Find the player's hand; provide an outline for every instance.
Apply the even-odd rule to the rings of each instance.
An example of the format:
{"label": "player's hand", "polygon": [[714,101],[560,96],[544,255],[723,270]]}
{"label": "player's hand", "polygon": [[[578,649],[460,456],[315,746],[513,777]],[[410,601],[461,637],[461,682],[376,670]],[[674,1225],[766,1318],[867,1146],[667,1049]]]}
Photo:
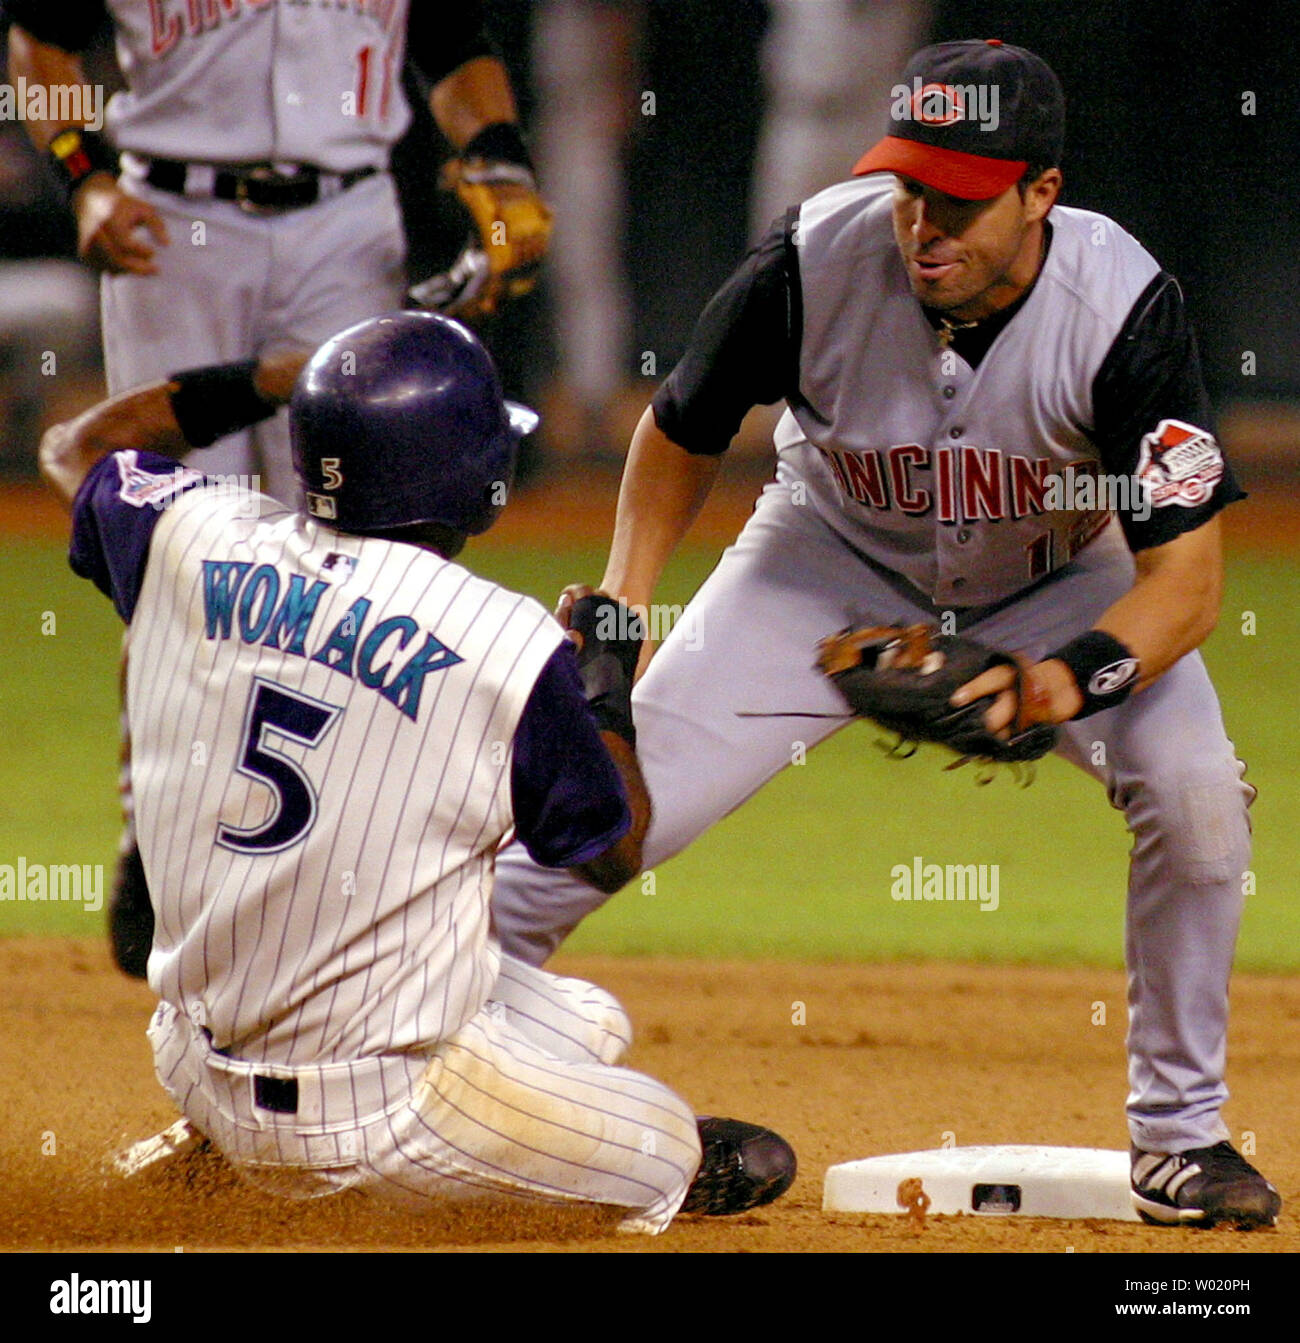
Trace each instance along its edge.
{"label": "player's hand", "polygon": [[158,273],[150,240],[165,247],[170,241],[164,220],[151,205],[126,193],[108,172],[94,173],[77,187],[73,199],[78,231],[78,255],[95,269],[115,274],[125,273],[149,275]]}
{"label": "player's hand", "polygon": [[[582,649],[582,637],[580,633],[569,629],[570,613],[574,603],[582,597],[595,594],[609,596],[615,595],[599,589],[595,589],[585,584],[570,584],[564,588],[557,603],[555,616],[568,632],[568,637]],[[625,604],[632,614],[639,617],[645,631],[633,682],[640,679],[647,669],[655,648],[649,636],[648,612],[646,607],[627,604],[621,597],[614,597]]]}
{"label": "player's hand", "polygon": [[580,632],[571,628],[571,615],[573,606],[577,600],[594,594],[595,590],[588,584],[575,583],[566,586],[558,599],[555,614],[556,618],[566,631],[566,637],[582,651],[583,639]]}
{"label": "player's hand", "polygon": [[954,693],[949,702],[958,707],[986,696],[994,696],[994,702],[985,713],[984,724],[990,732],[1003,739],[1036,724],[1057,724],[1070,720],[1084,703],[1069,667],[1058,660],[1030,664],[1027,659],[1018,658],[1019,670],[1005,665],[994,667],[968,682]]}

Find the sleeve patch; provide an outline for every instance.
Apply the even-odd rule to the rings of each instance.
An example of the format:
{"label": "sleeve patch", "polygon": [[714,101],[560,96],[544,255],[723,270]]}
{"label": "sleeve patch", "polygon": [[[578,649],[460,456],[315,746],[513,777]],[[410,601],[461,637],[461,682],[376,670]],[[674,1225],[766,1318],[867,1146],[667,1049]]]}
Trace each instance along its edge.
{"label": "sleeve patch", "polygon": [[125,450],[116,454],[120,482],[118,497],[124,502],[137,508],[150,506],[160,511],[187,489],[204,481],[203,474],[190,468],[178,466],[171,472],[160,474],[139,467],[136,450]]}
{"label": "sleeve patch", "polygon": [[1175,419],[1162,419],[1153,432],[1144,436],[1141,442],[1136,475],[1154,508],[1176,505],[1189,508],[1199,506],[1208,500],[1225,472],[1224,457],[1214,436],[1208,431]]}

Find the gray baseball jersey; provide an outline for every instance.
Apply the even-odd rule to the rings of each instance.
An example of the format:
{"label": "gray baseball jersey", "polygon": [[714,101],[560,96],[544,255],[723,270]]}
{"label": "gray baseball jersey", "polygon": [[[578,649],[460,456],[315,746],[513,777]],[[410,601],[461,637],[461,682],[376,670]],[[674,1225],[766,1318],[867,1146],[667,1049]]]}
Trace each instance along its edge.
{"label": "gray baseball jersey", "polygon": [[[1120,227],[1099,214],[1061,207],[1052,210],[1051,246],[1032,293],[998,338],[998,347],[975,368],[939,342],[908,287],[891,228],[892,179],[877,175],[840,184],[804,203],[794,231],[804,305],[798,397],[776,430],[777,451],[808,488],[808,500],[832,529],[887,568],[902,575],[939,605],[978,606],[1002,599],[1064,564],[1101,528],[1109,509],[1049,510],[1044,498],[1048,476],[1098,459],[1090,434],[1093,381],[1138,297],[1160,270],[1148,253]],[[861,301],[864,285],[874,301]]]}
{"label": "gray baseball jersey", "polygon": [[272,0],[107,0],[116,35],[117,56],[127,87],[109,101],[107,126],[118,149],[153,157],[213,163],[294,162],[342,173],[364,167],[386,168],[388,150],[408,125],[410,114],[400,83],[407,23],[407,0],[360,4],[285,3]]}

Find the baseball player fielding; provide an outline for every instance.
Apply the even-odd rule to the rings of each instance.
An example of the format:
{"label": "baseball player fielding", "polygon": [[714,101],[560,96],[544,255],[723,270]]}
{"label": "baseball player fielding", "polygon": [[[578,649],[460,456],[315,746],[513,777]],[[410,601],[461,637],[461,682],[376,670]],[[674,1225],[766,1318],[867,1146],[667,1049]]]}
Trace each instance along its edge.
{"label": "baseball player fielding", "polygon": [[[1055,73],[1036,54],[992,40],[937,44],[912,57],[888,110],[888,134],[864,154],[853,175],[780,217],[704,310],[686,353],[659,389],[632,439],[603,588],[638,609],[651,603],[661,570],[716,479],[722,454],[752,405],[785,402],[775,436],[777,467],[751,518],[650,663],[632,698],[641,756],[655,811],[643,854],[651,867],[678,852],[796,758],[845,723],[843,696],[815,664],[818,644],[844,627],[931,626],[1009,655],[952,694],[954,709],[985,701],[984,728],[1003,739],[1023,725],[1022,703],[1035,723],[1058,730],[1057,753],[1092,775],[1133,832],[1126,935],[1132,1200],[1141,1214],[1163,1224],[1272,1225],[1281,1205],[1279,1194],[1230,1144],[1223,1118],[1228,987],[1250,853],[1249,786],[1197,647],[1215,625],[1221,593],[1220,511],[1242,495],[1216,438],[1179,283],[1114,219],[1061,203],[1064,99]],[[534,863],[517,844],[501,857],[493,914],[507,951],[539,965],[604,897]]]}

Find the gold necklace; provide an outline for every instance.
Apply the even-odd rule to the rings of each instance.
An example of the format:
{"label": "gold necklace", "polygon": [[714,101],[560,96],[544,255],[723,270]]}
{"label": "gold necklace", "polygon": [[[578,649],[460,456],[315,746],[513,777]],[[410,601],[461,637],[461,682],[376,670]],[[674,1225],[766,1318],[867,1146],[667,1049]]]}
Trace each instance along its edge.
{"label": "gold necklace", "polygon": [[939,342],[942,348],[948,349],[956,333],[977,326],[980,319],[965,321],[955,321],[945,315],[939,315],[940,329],[938,333]]}

